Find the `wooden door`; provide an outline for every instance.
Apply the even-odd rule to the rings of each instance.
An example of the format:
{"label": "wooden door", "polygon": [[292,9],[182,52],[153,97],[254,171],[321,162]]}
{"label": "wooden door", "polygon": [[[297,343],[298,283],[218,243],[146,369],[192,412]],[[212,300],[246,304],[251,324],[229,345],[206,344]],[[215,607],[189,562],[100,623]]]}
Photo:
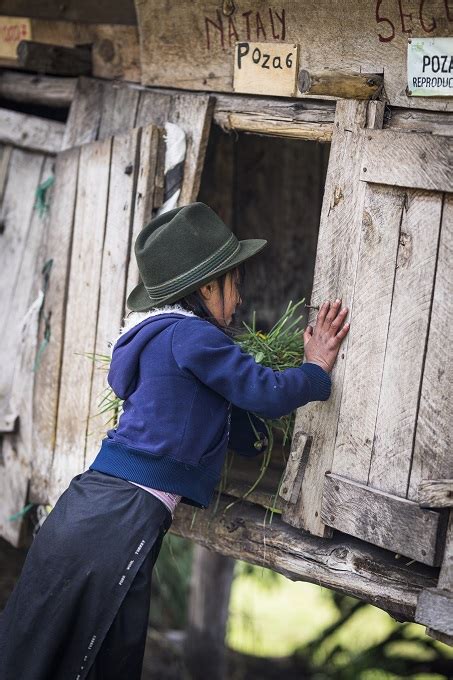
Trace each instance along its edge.
{"label": "wooden door", "polygon": [[[319,535],[329,535],[331,527],[430,565],[440,564],[445,532],[444,513],[419,507],[418,486],[423,478],[452,478],[452,425],[447,412],[452,395],[453,361],[451,345],[444,340],[453,333],[452,270],[448,263],[453,245],[453,181],[451,175],[453,138],[434,135],[354,128],[344,123],[345,108],[354,104],[339,102],[333,143],[320,228],[312,305],[340,296],[350,308],[351,331],[343,345],[332,375],[333,389],[329,402],[309,404],[298,412],[290,464],[293,482],[284,516],[285,521]],[[356,117],[362,104],[355,103]]]}

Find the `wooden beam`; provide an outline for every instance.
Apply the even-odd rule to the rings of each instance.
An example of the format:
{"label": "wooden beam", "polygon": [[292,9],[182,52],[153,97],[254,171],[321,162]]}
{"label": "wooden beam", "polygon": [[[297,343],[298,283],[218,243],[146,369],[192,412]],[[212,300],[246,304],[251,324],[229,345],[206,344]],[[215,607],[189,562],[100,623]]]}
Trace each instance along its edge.
{"label": "wooden beam", "polygon": [[383,75],[379,74],[353,73],[327,70],[318,72],[310,72],[304,69],[300,69],[298,76],[298,89],[303,94],[319,96],[319,95],[353,99],[369,99],[376,98],[379,94],[383,85]]}
{"label": "wooden beam", "polygon": [[67,47],[28,40],[23,40],[19,42],[17,49],[17,54],[19,66],[25,70],[41,73],[45,73],[58,76],[67,76],[71,77],[83,75],[87,76],[91,75],[92,70],[91,49],[91,45],[86,45],[74,47]]}
{"label": "wooden beam", "polygon": [[432,566],[439,566],[441,558],[440,549],[443,545],[446,529],[443,515],[435,511],[420,509],[417,503],[369,487],[334,474],[326,474],[321,513],[321,517],[327,525],[353,536]]}
{"label": "wooden beam", "polygon": [[4,109],[0,109],[0,142],[28,149],[53,154],[57,153],[61,150],[65,126],[64,124],[59,122]]}
{"label": "wooden beam", "polygon": [[39,2],[31,2],[27,0],[0,0],[0,15],[26,17],[36,19],[101,24],[114,24],[137,25],[137,19],[133,0],[98,0],[94,3],[89,0],[67,0],[63,3],[59,0],[39,0]]}
{"label": "wooden beam", "polygon": [[77,82],[75,78],[69,78],[35,75],[31,75],[17,72],[7,71],[0,72],[0,97],[11,101],[33,105],[40,105],[58,108],[69,108],[73,98]]}
{"label": "wooden beam", "polygon": [[451,171],[453,164],[453,137],[448,137],[418,133],[416,134],[387,131],[383,134],[379,131],[369,131],[366,136],[361,174],[360,179],[364,181],[442,192],[453,192],[453,175]]}
{"label": "wooden beam", "polygon": [[453,507],[453,479],[439,479],[437,480],[422,480],[418,487],[418,499],[420,507],[425,508],[448,508]]}
{"label": "wooden beam", "polygon": [[437,570],[416,563],[406,564],[386,551],[348,536],[337,534],[331,539],[315,537],[287,525],[278,517],[274,515],[271,523],[265,522],[266,510],[243,501],[223,514],[226,506],[233,498],[222,496],[215,517],[210,510],[199,510],[184,504],[178,504],[171,528],[172,532],[226,555],[272,569],[295,581],[308,581],[359,598],[383,609],[399,620],[413,620],[418,595],[423,587],[435,587]]}

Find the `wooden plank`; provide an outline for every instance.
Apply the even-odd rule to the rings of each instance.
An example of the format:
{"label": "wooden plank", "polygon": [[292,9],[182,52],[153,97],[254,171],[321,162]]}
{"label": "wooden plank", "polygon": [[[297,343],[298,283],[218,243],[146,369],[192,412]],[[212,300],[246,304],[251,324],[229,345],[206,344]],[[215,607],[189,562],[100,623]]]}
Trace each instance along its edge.
{"label": "wooden plank", "polygon": [[453,103],[446,98],[408,97],[405,91],[407,42],[408,34],[423,35],[428,31],[430,37],[449,35],[448,20],[452,17],[443,0],[433,0],[419,12],[419,5],[412,4],[413,11],[404,11],[393,3],[333,3],[329,0],[307,0],[303,3],[296,3],[292,0],[283,0],[275,7],[265,0],[255,0],[254,4],[231,5],[231,11],[226,10],[215,0],[201,2],[168,4],[165,0],[135,0],[139,26],[143,85],[164,86],[186,89],[231,92],[233,83],[234,51],[235,43],[245,41],[292,42],[300,44],[300,64],[307,70],[340,70],[345,73],[383,73],[386,99],[390,104],[414,109],[453,110]]}
{"label": "wooden plank", "polygon": [[[8,412],[20,414],[20,426],[14,432],[4,435],[2,445],[2,454],[4,467],[0,476],[0,497],[1,501],[0,534],[14,546],[21,545],[23,516],[19,514],[15,519],[10,519],[22,510],[26,504],[28,487],[31,471],[31,462],[34,453],[32,445],[33,411],[33,385],[34,379],[33,368],[36,355],[39,317],[42,295],[37,293],[34,276],[34,264],[37,258],[45,226],[46,217],[41,218],[36,209],[31,215],[22,250],[18,249],[16,256],[18,261],[17,276],[9,283],[12,290],[9,307],[3,317],[7,334],[8,353],[4,359],[10,368],[8,372],[11,380],[7,397]],[[45,159],[41,156],[39,183],[49,176],[51,172],[52,159]],[[16,176],[16,189],[24,178],[21,173]]]}
{"label": "wooden plank", "polygon": [[439,551],[443,543],[446,528],[443,515],[435,511],[421,509],[417,503],[375,489],[334,474],[327,474],[324,486],[321,515],[325,523],[342,532],[414,559],[431,566],[439,566],[441,558]]}
{"label": "wooden plank", "polygon": [[450,414],[453,397],[453,350],[450,342],[445,341],[445,337],[453,337],[453,301],[452,297],[453,283],[452,263],[453,259],[453,198],[451,194],[444,197],[440,238],[428,339],[421,390],[408,497],[417,501],[418,488],[422,479],[443,479],[453,477],[453,431]]}
{"label": "wooden plank", "polygon": [[418,490],[418,500],[420,507],[445,508],[453,507],[453,479],[432,479],[430,480],[422,480],[419,485]]}
{"label": "wooden plank", "polygon": [[105,89],[103,100],[103,106],[101,122],[98,134],[98,139],[104,139],[107,137],[122,134],[129,130],[135,126],[139,99],[140,91],[132,88],[114,83]]}
{"label": "wooden plank", "polygon": [[298,499],[301,487],[304,471],[312,441],[309,436],[299,431],[294,435],[290,454],[285,469],[284,474],[279,492],[279,496],[290,503],[296,503]]}
{"label": "wooden plank", "polygon": [[207,95],[201,98],[187,94],[175,94],[169,98],[161,95],[154,96],[152,92],[142,92],[140,100],[137,124],[142,126],[151,123],[162,125],[167,121],[179,125],[185,132],[187,145],[185,158],[183,183],[178,204],[183,205],[195,201],[198,194],[201,176],[214,106],[214,98]]}
{"label": "wooden plank", "polygon": [[196,511],[191,507],[179,504],[170,530],[174,533],[194,541],[223,554],[274,570],[291,579],[312,582],[364,600],[387,611],[398,620],[412,620],[415,612],[416,600],[422,588],[436,586],[437,570],[418,563],[406,564],[406,560],[396,559],[387,551],[345,535],[336,535],[331,539],[321,539],[286,525],[278,516],[274,516],[270,524],[265,510],[245,502],[232,508],[223,516],[223,512],[232,497],[222,497],[215,518],[210,511]]}
{"label": "wooden plank", "polygon": [[453,113],[446,111],[437,112],[433,111],[413,110],[397,107],[390,107],[389,106],[383,128],[395,131],[406,132],[424,132],[439,135],[451,136],[451,132],[453,123]]}
{"label": "wooden plank", "polygon": [[[102,251],[102,259],[99,292],[99,309],[96,321],[95,353],[105,355],[110,355],[108,343],[117,333],[122,321],[126,279],[137,177],[139,170],[138,164],[139,156],[140,130],[135,128],[130,133],[113,138],[110,168],[110,174],[105,235]],[[97,361],[92,380],[85,459],[90,465],[95,457],[105,434],[106,424],[112,414],[97,415],[102,407],[100,403],[108,386],[105,365]]]}
{"label": "wooden plank", "polygon": [[26,16],[35,19],[55,20],[73,22],[83,22],[99,24],[120,24],[135,25],[137,21],[133,0],[99,0],[95,3],[85,0],[68,0],[63,4],[58,0],[42,0],[38,3],[31,3],[27,0],[1,0],[0,7],[0,14],[22,17]]}
{"label": "wooden plank", "polygon": [[[11,145],[0,145],[0,203],[3,202],[4,192],[6,184],[9,165],[12,149]],[[3,231],[3,226],[1,227],[2,231]]]}
{"label": "wooden plank", "polygon": [[419,133],[415,134],[391,131],[387,130],[384,135],[372,131],[367,135],[362,166],[361,179],[365,181],[428,190],[453,192],[453,180],[451,170],[453,163],[453,137],[449,137]]}
{"label": "wooden plank", "polygon": [[332,137],[332,125],[328,123],[308,123],[302,122],[294,123],[290,120],[274,119],[270,118],[266,115],[256,114],[255,115],[238,113],[233,112],[228,115],[228,125],[227,129],[271,136],[285,137],[297,139],[312,140],[322,142],[330,142]]}
{"label": "wooden plank", "polygon": [[[363,137],[360,133],[367,121],[367,109],[382,104],[343,100],[338,103],[322,209],[312,296],[312,304],[317,305],[326,299],[342,298],[344,304],[351,306],[360,245],[363,199],[366,184],[359,182],[360,161],[362,155]],[[298,410],[295,427],[295,435],[299,432],[313,436],[313,443],[305,470],[298,502],[288,506],[282,518],[289,523],[318,535],[329,533],[320,517],[322,490],[325,472],[331,469],[341,398],[345,366],[344,358],[346,354],[349,340],[347,335],[332,374],[333,386],[331,396],[327,402],[311,403]],[[310,322],[316,317],[312,313]]]}
{"label": "wooden plank", "polygon": [[406,193],[400,189],[375,185],[367,185],[362,213],[362,234],[351,318],[351,325],[339,417],[332,468],[333,472],[360,482],[367,483],[374,437],[392,300],[401,222]]}
{"label": "wooden plank", "polygon": [[94,141],[97,139],[102,117],[103,105],[103,99],[108,85],[100,80],[84,78],[79,78],[77,84],[66,125],[62,145],[62,149],[66,149]]}
{"label": "wooden plank", "polygon": [[35,104],[60,108],[65,108],[70,106],[73,98],[76,85],[76,79],[66,78],[61,78],[50,76],[39,76],[3,70],[0,74],[0,96],[5,99],[30,104]]}
{"label": "wooden plank", "polygon": [[[140,148],[139,166],[131,237],[131,251],[127,266],[126,295],[140,282],[140,277],[136,259],[133,255],[133,245],[139,233],[152,217],[154,207],[161,206],[163,199],[165,145],[162,128],[153,125],[146,125],[142,130]],[[124,299],[123,306],[123,314],[127,311]]]}
{"label": "wooden plank", "polygon": [[77,191],[67,304],[68,313],[65,322],[65,333],[57,420],[56,441],[49,495],[50,504],[54,504],[74,476],[83,471],[90,401],[91,383],[94,367],[93,362],[82,353],[94,352],[99,293],[110,167],[111,139],[82,146],[80,154]]}
{"label": "wooden plank", "polygon": [[447,590],[451,593],[453,592],[453,511],[449,510],[449,514],[445,545],[443,559],[438,582],[438,587]]}
{"label": "wooden plank", "polygon": [[373,488],[406,497],[409,480],[414,434],[417,419],[419,395],[433,291],[442,204],[442,194],[417,191],[407,192],[406,205],[402,220],[392,303],[377,417],[373,449],[368,482]]}
{"label": "wooden plank", "polygon": [[61,150],[65,125],[62,123],[5,109],[0,109],[0,142],[26,148],[26,149],[48,153],[57,153]]}
{"label": "wooden plank", "polygon": [[416,610],[415,621],[441,632],[445,635],[453,637],[453,593],[445,590],[437,589],[427,589],[423,590],[419,597]]}
{"label": "wooden plank", "polygon": [[[43,156],[15,149],[11,155],[8,171],[8,176],[1,211],[1,221],[3,225],[3,230],[0,236],[2,243],[0,250],[0,307],[2,318],[6,319],[14,299],[16,292],[20,287],[19,274],[22,259],[25,253],[29,232],[35,199],[35,192],[41,176],[43,161]],[[0,411],[4,414],[9,412],[8,405],[8,399],[13,373],[13,364],[10,358],[15,356],[18,329],[10,327],[2,343],[2,370],[0,374]]]}
{"label": "wooden plank", "polygon": [[[65,324],[68,280],[70,269],[71,248],[80,151],[78,147],[58,154],[55,163],[55,181],[46,240],[37,266],[41,269],[39,280],[45,293],[39,331],[39,345],[42,349],[39,366],[35,374],[33,428],[33,450],[40,454],[33,457],[29,496],[31,502],[44,504],[49,502],[49,483],[56,436],[58,402],[61,379],[61,372],[65,335]],[[47,277],[42,270],[46,262],[51,264]]]}

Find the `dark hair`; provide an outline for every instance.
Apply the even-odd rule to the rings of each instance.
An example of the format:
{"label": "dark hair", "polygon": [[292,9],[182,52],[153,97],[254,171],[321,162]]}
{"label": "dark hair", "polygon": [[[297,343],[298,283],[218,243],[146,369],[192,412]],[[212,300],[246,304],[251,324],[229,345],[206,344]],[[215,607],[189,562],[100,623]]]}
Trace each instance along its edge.
{"label": "dark hair", "polygon": [[[220,322],[213,316],[207,307],[199,291],[199,289],[180,299],[172,304],[178,304],[185,309],[194,313],[198,316],[210,322],[229,335],[233,335],[238,331],[233,327],[231,328]],[[224,307],[224,288],[228,273],[231,274],[241,299],[243,293],[245,273],[245,266],[242,262],[241,264],[220,276],[216,279],[219,285],[222,302],[222,310]]]}

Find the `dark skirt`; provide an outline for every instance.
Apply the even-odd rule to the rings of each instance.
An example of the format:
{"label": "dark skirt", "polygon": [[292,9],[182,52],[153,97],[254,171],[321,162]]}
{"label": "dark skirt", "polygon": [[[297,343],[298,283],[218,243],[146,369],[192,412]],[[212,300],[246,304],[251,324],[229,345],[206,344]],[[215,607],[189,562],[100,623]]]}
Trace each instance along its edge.
{"label": "dark skirt", "polygon": [[0,617],[0,680],[140,680],[148,622],[152,569],[159,553],[163,538],[172,523],[171,513],[158,498],[124,480],[89,469],[73,478],[37,533],[29,550],[19,579]]}

